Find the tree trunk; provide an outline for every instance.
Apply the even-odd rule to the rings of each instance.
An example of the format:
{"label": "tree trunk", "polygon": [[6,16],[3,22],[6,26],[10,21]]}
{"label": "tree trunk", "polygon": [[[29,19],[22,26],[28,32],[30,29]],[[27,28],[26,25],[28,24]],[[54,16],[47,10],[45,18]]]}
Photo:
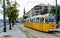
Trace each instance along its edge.
{"label": "tree trunk", "polygon": [[12,21],[12,28],[15,24],[14,21]]}
{"label": "tree trunk", "polygon": [[11,30],[12,29],[11,25],[11,21],[9,17],[9,29]]}

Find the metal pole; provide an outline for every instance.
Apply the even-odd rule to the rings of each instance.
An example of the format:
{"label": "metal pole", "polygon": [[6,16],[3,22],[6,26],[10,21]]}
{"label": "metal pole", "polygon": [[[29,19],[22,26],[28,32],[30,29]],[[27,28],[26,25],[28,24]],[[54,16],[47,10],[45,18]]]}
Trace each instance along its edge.
{"label": "metal pole", "polygon": [[6,21],[5,14],[6,16],[5,7],[5,0],[3,0],[3,13],[4,17],[3,15],[4,21],[4,25],[3,32],[6,32]]}
{"label": "metal pole", "polygon": [[58,24],[58,9],[57,0],[56,1],[56,24]]}

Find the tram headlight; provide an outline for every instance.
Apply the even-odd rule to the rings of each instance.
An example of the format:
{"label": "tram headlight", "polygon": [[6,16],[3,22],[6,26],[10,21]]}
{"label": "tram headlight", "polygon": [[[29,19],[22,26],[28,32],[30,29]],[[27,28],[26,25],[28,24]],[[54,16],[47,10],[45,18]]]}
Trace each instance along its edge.
{"label": "tram headlight", "polygon": [[52,25],[52,29],[54,29],[54,25]]}

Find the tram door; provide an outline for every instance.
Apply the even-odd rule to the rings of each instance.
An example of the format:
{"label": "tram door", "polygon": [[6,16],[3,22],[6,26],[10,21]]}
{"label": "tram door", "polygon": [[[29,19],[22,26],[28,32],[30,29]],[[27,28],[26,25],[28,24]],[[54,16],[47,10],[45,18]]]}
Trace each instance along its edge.
{"label": "tram door", "polygon": [[43,31],[48,32],[49,28],[49,26],[48,19],[46,18],[44,18],[43,29]]}

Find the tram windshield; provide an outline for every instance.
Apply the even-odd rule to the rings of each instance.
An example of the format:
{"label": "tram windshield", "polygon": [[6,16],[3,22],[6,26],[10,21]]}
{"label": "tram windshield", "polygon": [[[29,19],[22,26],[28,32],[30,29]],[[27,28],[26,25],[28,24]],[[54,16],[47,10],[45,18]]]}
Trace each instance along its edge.
{"label": "tram windshield", "polygon": [[54,16],[50,16],[47,18],[45,18],[45,21],[46,23],[51,22],[56,22],[55,17]]}
{"label": "tram windshield", "polygon": [[56,22],[55,17],[53,16],[49,16],[48,21],[51,22]]}
{"label": "tram windshield", "polygon": [[49,22],[55,22],[55,19],[50,19],[52,18],[48,19]]}

